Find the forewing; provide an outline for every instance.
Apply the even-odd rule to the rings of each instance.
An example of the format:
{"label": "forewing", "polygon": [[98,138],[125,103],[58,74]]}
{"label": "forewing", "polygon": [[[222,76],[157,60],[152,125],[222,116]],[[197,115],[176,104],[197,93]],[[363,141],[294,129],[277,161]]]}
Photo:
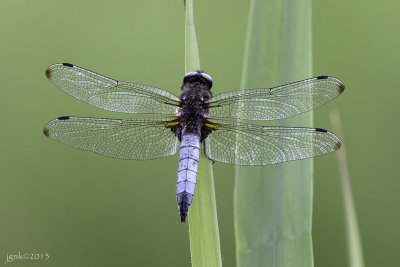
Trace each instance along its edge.
{"label": "forewing", "polygon": [[179,105],[179,98],[173,94],[159,88],[142,84],[118,81],[85,69],[68,63],[51,65],[46,71],[46,75],[48,79],[65,92],[78,99],[99,108],[115,112],[149,114],[164,114],[175,115],[176,111],[176,106]]}
{"label": "forewing", "polygon": [[148,160],[167,156],[175,154],[178,148],[178,140],[170,129],[166,128],[170,119],[157,119],[153,118],[133,119],[110,119],[75,117],[61,117],[51,121],[45,125],[43,132],[48,137],[59,142],[78,148],[91,151],[97,153],[110,157],[122,159]]}
{"label": "forewing", "polygon": [[284,127],[272,127],[218,120],[213,126],[215,130],[204,140],[202,151],[205,156],[212,160],[230,164],[243,165],[266,165],[308,158],[332,152],[340,148],[341,144],[340,141],[334,134],[323,129],[316,128]]}
{"label": "forewing", "polygon": [[215,95],[209,103],[211,118],[233,118],[249,120],[273,120],[287,118],[313,109],[322,105],[331,100],[343,92],[344,88],[344,84],[339,80],[335,78],[327,76],[320,76],[308,79],[276,87],[272,88],[249,89],[227,92]]}

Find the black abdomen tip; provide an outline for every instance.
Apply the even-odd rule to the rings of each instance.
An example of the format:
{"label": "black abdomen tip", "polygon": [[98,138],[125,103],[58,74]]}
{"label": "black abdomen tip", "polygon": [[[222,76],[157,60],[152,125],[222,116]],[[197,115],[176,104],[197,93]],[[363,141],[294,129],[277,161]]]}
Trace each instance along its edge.
{"label": "black abdomen tip", "polygon": [[186,219],[188,211],[190,204],[185,201],[178,203],[180,216],[181,218],[181,222],[184,223]]}
{"label": "black abdomen tip", "polygon": [[182,213],[180,214],[181,218],[181,223],[185,223],[185,222],[187,215],[186,213]]}
{"label": "black abdomen tip", "polygon": [[73,67],[73,64],[67,63],[62,63],[63,65],[69,67]]}

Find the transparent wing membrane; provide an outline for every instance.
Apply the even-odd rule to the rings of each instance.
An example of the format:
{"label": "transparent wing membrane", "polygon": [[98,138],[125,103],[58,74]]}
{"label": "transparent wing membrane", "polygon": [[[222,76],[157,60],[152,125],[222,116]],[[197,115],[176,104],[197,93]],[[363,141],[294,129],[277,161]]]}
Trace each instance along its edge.
{"label": "transparent wing membrane", "polygon": [[159,158],[175,154],[178,150],[178,140],[172,131],[166,127],[170,118],[160,119],[153,118],[131,119],[104,119],[100,118],[68,117],[67,116],[55,119],[46,124],[43,131],[46,136],[57,141],[80,149],[87,150],[110,157],[123,159],[146,160]]}
{"label": "transparent wing membrane", "polygon": [[210,107],[210,118],[232,118],[250,120],[275,120],[290,117],[313,109],[322,105],[331,100],[343,92],[344,88],[344,84],[339,80],[335,78],[327,76],[320,76],[308,79],[276,87],[272,88],[247,89],[222,93],[215,95],[209,103]]}
{"label": "transparent wing membrane", "polygon": [[315,128],[285,127],[272,127],[241,123],[237,123],[232,121],[214,120],[216,130],[211,133],[204,141],[202,151],[205,156],[215,161],[232,164],[241,165],[266,165],[308,158],[332,152],[340,148],[341,144],[340,141],[334,134],[323,129]]}
{"label": "transparent wing membrane", "polygon": [[102,109],[116,112],[144,114],[161,114],[176,115],[176,106],[179,105],[179,98],[173,94],[159,88],[147,85],[118,81],[85,69],[68,63],[51,65],[46,71],[46,75],[48,79],[61,89],[72,96],[80,100]]}
{"label": "transparent wing membrane", "polygon": [[[311,110],[331,100],[343,92],[344,84],[338,79],[326,75],[304,80],[272,88],[249,89],[227,92],[215,95],[207,104],[210,108],[210,119],[203,125],[212,131],[202,144],[202,151],[204,155],[213,160],[231,164],[244,165],[266,165],[307,158],[332,152],[340,148],[340,140],[333,134],[325,130],[317,128],[283,127],[271,127],[220,120],[214,118],[232,118],[250,120],[273,120],[285,118]],[[175,117],[161,119],[155,118],[129,119],[110,119],[75,117],[61,117],[49,122],[43,130],[45,135],[54,140],[82,149],[91,151],[114,158],[143,160],[163,157],[175,154],[178,150],[178,140],[170,128],[175,126],[184,127],[191,118],[184,118],[184,125]],[[129,113],[176,115],[177,108],[182,104],[178,97],[162,89],[141,84],[118,81],[68,63],[51,65],[46,71],[47,78],[64,91],[78,99],[102,109],[118,112]]]}

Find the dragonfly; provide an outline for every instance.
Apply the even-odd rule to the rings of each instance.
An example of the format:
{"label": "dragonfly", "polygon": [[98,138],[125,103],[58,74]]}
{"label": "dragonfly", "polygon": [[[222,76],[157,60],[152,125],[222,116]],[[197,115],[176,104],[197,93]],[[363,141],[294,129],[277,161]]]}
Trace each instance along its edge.
{"label": "dragonfly", "polygon": [[56,141],[81,149],[90,151],[113,158],[136,160],[149,160],[174,155],[179,151],[179,163],[176,188],[176,194],[181,222],[185,222],[195,191],[200,154],[211,161],[239,165],[267,165],[308,158],[336,151],[341,147],[341,141],[333,133],[321,128],[263,126],[239,121],[246,120],[265,121],[282,119],[312,110],[326,103],[341,94],[345,87],[341,80],[328,76],[319,76],[271,88],[245,89],[220,93],[213,96],[212,91],[213,80],[209,75],[199,70],[187,73],[184,77],[179,97],[163,89],[144,84],[119,81],[69,63],[58,63],[48,67],[45,74],[48,79],[66,93],[95,107],[114,112],[151,115],[151,117],[122,119],[63,116],[52,120],[46,124],[43,130],[44,135]]}

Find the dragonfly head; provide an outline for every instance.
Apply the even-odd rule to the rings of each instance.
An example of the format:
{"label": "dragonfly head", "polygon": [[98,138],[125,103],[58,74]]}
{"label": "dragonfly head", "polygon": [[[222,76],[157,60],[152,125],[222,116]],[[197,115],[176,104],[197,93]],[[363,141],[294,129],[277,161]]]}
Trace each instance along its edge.
{"label": "dragonfly head", "polygon": [[209,91],[212,87],[213,82],[211,77],[207,74],[203,72],[200,70],[199,70],[195,72],[190,72],[185,75],[183,81],[183,85],[187,84],[188,83],[193,83],[198,82],[203,84],[207,86],[207,87]]}

